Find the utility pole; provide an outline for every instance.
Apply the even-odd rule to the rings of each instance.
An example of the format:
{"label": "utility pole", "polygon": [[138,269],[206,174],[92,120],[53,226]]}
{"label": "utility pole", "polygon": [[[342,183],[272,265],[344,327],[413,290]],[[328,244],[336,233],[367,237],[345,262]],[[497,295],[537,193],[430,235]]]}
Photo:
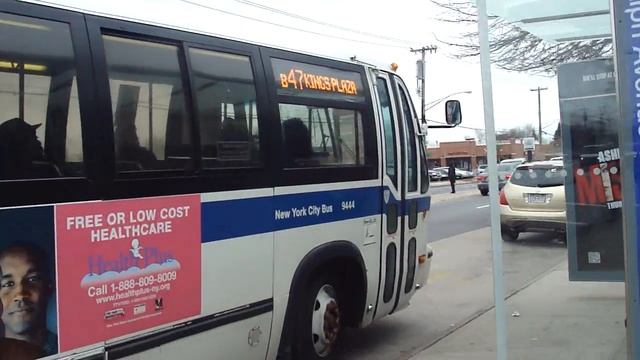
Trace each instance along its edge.
{"label": "utility pole", "polygon": [[530,89],[530,91],[536,91],[538,96],[538,108],[539,128],[539,142],[542,146],[542,130],[541,109],[541,91],[547,90],[549,88],[542,88],[539,86],[535,89]]}
{"label": "utility pole", "polygon": [[426,52],[433,53],[437,52],[437,46],[429,45],[430,46],[425,46],[420,49],[411,49],[411,53],[421,53],[421,59],[417,63],[417,79],[418,93],[421,97],[421,118],[423,122],[426,122],[425,109],[425,88],[426,84],[425,67],[425,62]]}

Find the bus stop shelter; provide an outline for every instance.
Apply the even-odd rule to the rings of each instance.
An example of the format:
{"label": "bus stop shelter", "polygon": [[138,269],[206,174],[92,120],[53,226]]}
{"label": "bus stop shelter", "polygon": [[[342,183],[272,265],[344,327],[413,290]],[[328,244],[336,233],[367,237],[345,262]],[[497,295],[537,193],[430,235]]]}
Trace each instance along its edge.
{"label": "bus stop shelter", "polygon": [[[559,65],[557,71],[559,87],[565,163],[569,174],[566,183],[569,244],[569,279],[579,281],[626,281],[627,335],[628,359],[640,359],[640,345],[638,307],[638,222],[637,209],[640,179],[640,157],[636,156],[640,151],[640,39],[640,1],[578,0],[568,1],[542,0],[477,0],[480,52],[489,171],[495,173],[496,151],[491,72],[489,20],[500,18],[549,43],[558,43],[610,39],[615,46],[609,59],[596,59],[589,63]],[[600,266],[599,252],[586,252],[581,244],[585,237],[576,226],[589,213],[580,208],[581,199],[573,195],[580,192],[575,186],[583,181],[584,164],[587,160],[595,164],[593,171],[602,182],[606,197],[603,201],[605,216],[620,218],[615,231],[607,231],[605,236],[598,236],[602,242],[612,238],[620,240],[616,246],[620,254],[613,265]],[[497,194],[492,192],[491,204],[494,286],[494,295],[496,310],[497,359],[506,359],[506,324],[499,211]],[[571,123],[571,109],[575,110],[576,103],[562,100],[583,100],[609,109],[609,116],[614,139],[604,146],[591,128],[579,133]],[[577,134],[592,135],[594,144],[575,146]],[[593,158],[574,153],[590,146]],[[563,93],[563,86],[576,93]],[[615,196],[617,184],[621,190]]]}

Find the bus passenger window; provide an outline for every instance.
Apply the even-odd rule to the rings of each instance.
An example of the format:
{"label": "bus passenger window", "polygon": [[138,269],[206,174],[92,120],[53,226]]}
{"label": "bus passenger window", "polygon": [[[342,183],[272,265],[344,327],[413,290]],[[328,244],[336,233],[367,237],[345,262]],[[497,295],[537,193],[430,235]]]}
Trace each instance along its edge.
{"label": "bus passenger window", "polygon": [[0,13],[0,98],[0,180],[69,177],[84,176],[83,164],[82,139],[74,54],[68,24]]}
{"label": "bus passenger window", "polygon": [[193,153],[190,121],[186,111],[186,104],[178,56],[179,52],[176,46],[118,37],[103,34],[111,93],[114,133],[114,140],[117,172],[126,172],[164,170],[181,170],[189,168],[192,164]]}
{"label": "bus passenger window", "polygon": [[253,167],[261,165],[258,118],[256,102],[256,94],[253,73],[249,56],[245,56],[191,48],[189,53],[194,76],[195,95],[198,107],[198,117],[203,160],[203,168],[240,167]]}
{"label": "bus passenger window", "polygon": [[288,104],[280,104],[279,109],[282,126],[285,158],[285,167],[289,168],[306,167],[322,167],[364,165],[365,161],[364,150],[364,137],[361,112],[355,110],[330,108]]}

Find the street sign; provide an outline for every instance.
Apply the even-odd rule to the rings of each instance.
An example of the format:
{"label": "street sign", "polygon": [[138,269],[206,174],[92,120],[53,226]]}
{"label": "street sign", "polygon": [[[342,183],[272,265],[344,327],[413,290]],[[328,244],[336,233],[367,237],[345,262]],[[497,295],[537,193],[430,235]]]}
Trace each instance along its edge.
{"label": "street sign", "polygon": [[524,151],[531,151],[535,150],[535,138],[531,137],[527,137],[529,138],[524,138],[522,139],[523,143]]}

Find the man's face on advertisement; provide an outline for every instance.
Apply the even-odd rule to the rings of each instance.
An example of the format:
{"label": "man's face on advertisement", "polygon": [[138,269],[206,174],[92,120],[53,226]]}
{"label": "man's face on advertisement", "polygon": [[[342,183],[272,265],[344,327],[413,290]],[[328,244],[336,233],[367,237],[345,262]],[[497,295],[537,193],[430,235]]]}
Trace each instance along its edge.
{"label": "man's face on advertisement", "polygon": [[0,299],[3,307],[1,319],[4,324],[6,337],[28,340],[30,336],[43,329],[45,325],[46,300],[50,290],[50,286],[43,276],[42,272],[25,249],[15,248],[0,255]]}

